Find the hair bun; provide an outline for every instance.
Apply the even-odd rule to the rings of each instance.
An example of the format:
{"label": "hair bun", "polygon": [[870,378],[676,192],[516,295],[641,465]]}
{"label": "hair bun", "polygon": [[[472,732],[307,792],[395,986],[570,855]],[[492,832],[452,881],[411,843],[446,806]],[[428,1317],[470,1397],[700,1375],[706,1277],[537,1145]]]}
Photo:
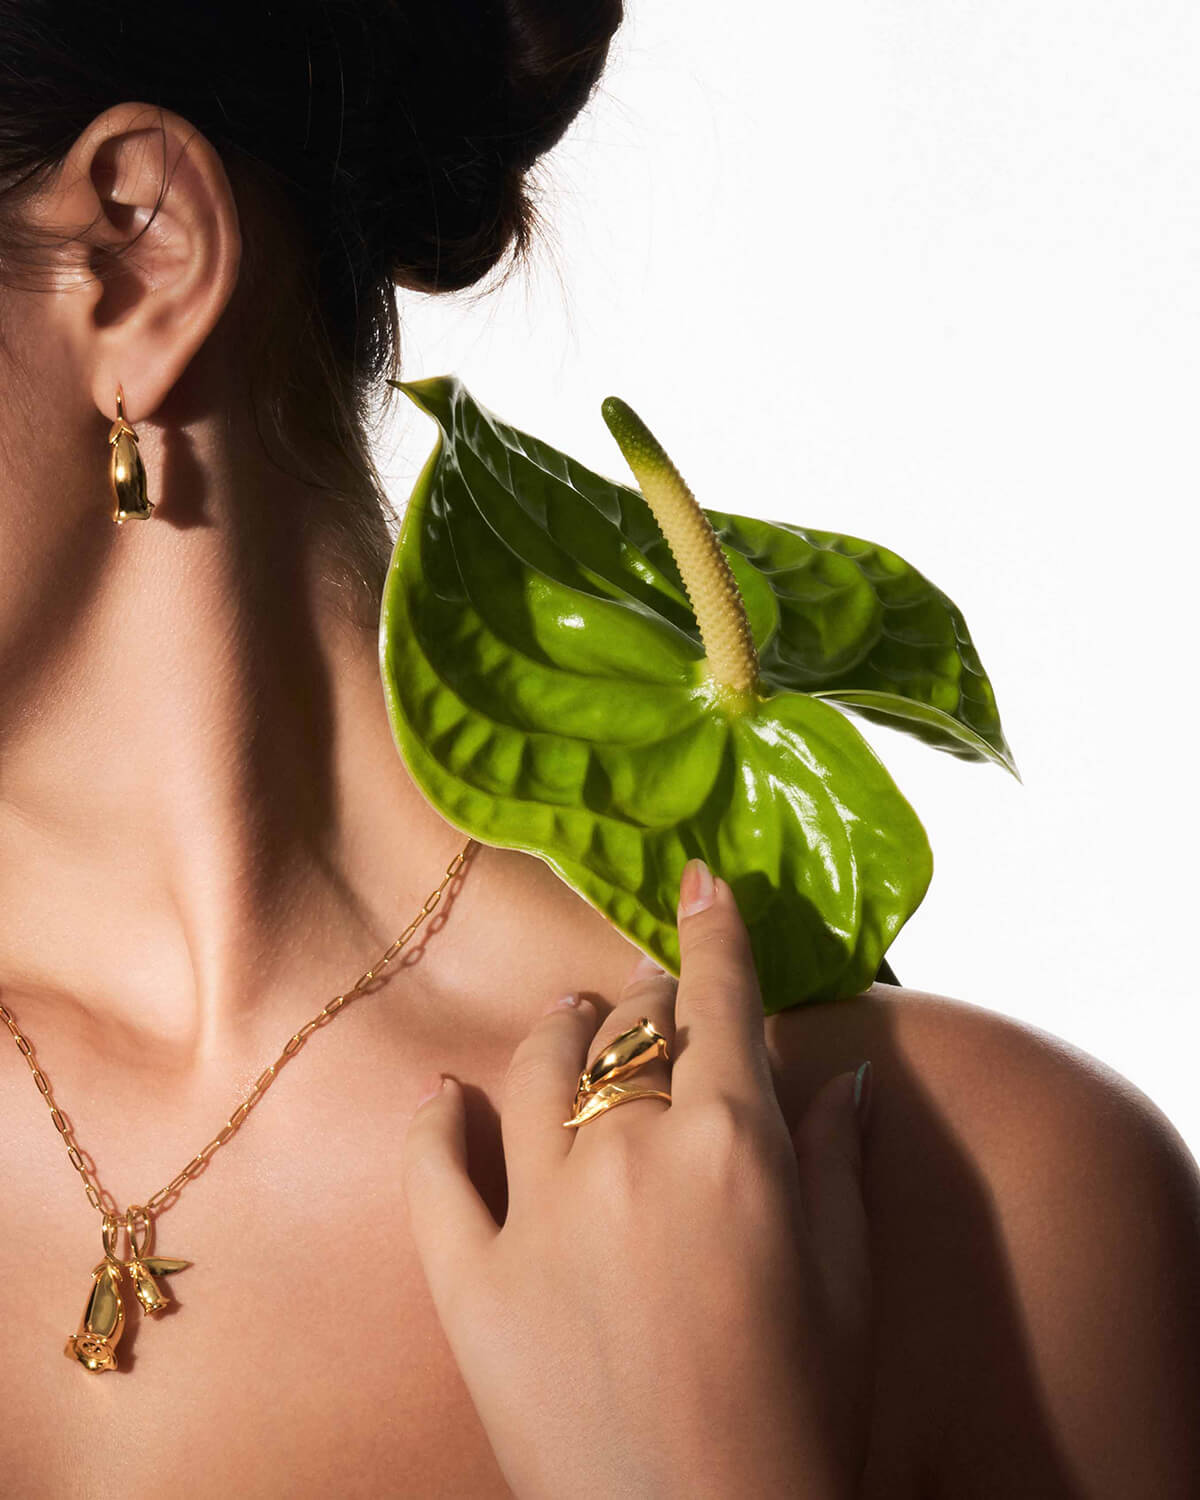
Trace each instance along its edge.
{"label": "hair bun", "polygon": [[522,153],[517,159],[526,169],[562,137],[570,123],[589,99],[605,63],[610,41],[622,19],[622,0],[585,0],[576,4],[564,4],[551,0],[504,0],[510,40],[510,84],[514,115],[522,140]]}
{"label": "hair bun", "polygon": [[536,219],[525,176],[535,162],[561,138],[594,89],[622,14],[621,0],[583,0],[577,4],[510,0],[438,0],[434,7],[386,5],[391,43],[389,97],[380,101],[387,123],[374,126],[375,155],[388,157],[359,177],[367,191],[357,206],[383,233],[393,280],[425,290],[454,290],[473,284],[494,267],[511,246],[524,251]]}

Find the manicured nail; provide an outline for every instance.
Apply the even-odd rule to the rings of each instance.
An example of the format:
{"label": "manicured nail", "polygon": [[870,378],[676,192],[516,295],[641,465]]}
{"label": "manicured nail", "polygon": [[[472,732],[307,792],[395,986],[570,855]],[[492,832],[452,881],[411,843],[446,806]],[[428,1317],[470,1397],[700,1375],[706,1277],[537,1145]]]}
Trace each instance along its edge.
{"label": "manicured nail", "polygon": [[556,998],[546,1009],[544,1014],[554,1013],[563,1008],[577,1008],[580,1003],[579,994],[569,993]]}
{"label": "manicured nail", "polygon": [[584,996],[574,993],[569,993],[556,999],[547,1007],[543,1014],[549,1014],[556,1013],[564,1009],[578,1009],[582,1015],[595,1009],[593,1002]]}
{"label": "manicured nail", "polygon": [[627,983],[631,983],[639,979],[650,977],[661,976],[666,972],[660,964],[649,955],[642,954],[634,964],[628,975]]}
{"label": "manicured nail", "polygon": [[861,1132],[865,1130],[870,1112],[873,1070],[870,1061],[863,1062],[855,1072],[853,1097],[855,1110]]}
{"label": "manicured nail", "polygon": [[678,915],[682,917],[697,913],[707,908],[712,902],[715,890],[712,873],[703,859],[691,858],[685,865],[681,881]]}
{"label": "manicured nail", "polygon": [[443,1090],[444,1078],[440,1072],[434,1074],[426,1081],[416,1103],[417,1109]]}

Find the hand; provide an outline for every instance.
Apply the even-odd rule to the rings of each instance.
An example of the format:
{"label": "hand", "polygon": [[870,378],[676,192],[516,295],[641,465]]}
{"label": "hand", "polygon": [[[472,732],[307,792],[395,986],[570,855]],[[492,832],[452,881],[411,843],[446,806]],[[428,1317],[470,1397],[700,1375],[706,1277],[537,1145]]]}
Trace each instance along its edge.
{"label": "hand", "polygon": [[[685,871],[680,909],[681,977],[634,971],[598,1032],[591,1003],[556,1003],[515,1050],[505,1081],[501,1122],[509,1189],[507,1221],[499,1228],[467,1175],[463,1096],[453,1079],[416,1108],[405,1145],[404,1184],[414,1239],[443,1328],[506,1480],[519,1500],[559,1500],[574,1494],[697,1500],[818,1500],[855,1494],[865,1454],[871,1390],[871,1284],[852,1073],[827,1081],[790,1138],[774,1089],[749,941],[729,887],[695,861]],[[656,1060],[625,1081],[629,1087],[668,1090],[673,1099],[627,1102],[575,1128],[565,1129],[582,1067],[644,1015],[666,1036],[672,1063]]]}

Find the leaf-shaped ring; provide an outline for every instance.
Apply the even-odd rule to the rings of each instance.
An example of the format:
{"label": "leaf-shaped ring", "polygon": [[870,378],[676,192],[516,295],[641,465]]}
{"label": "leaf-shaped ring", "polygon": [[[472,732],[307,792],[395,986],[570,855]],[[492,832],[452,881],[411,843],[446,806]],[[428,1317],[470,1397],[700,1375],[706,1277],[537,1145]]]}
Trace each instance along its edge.
{"label": "leaf-shaped ring", "polygon": [[644,1015],[631,1027],[614,1038],[593,1062],[581,1072],[575,1097],[572,1116],[561,1124],[565,1127],[575,1127],[622,1103],[641,1097],[659,1098],[670,1102],[671,1094],[659,1090],[623,1088],[616,1081],[657,1058],[671,1060],[666,1039],[649,1018]]}
{"label": "leaf-shaped ring", "polygon": [[562,1123],[566,1127],[576,1127],[615,1106],[636,1098],[658,1098],[670,1102],[671,1094],[659,1090],[622,1088],[618,1085],[610,1084],[595,1092],[584,1096],[582,1101],[577,1100],[577,1108],[572,1117]]}

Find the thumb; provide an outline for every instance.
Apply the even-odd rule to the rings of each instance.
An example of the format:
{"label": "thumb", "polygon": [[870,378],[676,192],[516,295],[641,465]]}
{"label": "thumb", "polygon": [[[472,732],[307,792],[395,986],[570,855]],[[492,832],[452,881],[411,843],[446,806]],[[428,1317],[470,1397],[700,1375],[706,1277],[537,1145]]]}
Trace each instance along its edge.
{"label": "thumb", "polygon": [[[811,1251],[825,1294],[826,1308],[841,1340],[867,1359],[869,1352],[872,1289],[867,1212],[863,1195],[862,1129],[855,1103],[856,1072],[844,1072],[830,1079],[816,1094],[793,1132]],[[865,1064],[862,1073],[861,1099],[864,1118],[869,1099],[871,1067]]]}

